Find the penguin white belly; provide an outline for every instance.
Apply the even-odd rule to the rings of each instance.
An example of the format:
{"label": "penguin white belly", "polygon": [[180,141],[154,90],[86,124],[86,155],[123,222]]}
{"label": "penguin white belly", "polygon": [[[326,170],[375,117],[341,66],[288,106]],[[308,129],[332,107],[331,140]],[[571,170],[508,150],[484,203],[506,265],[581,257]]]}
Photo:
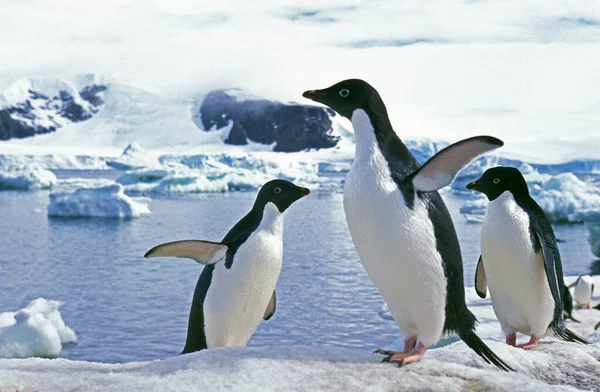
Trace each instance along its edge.
{"label": "penguin white belly", "polygon": [[553,317],[554,303],[545,271],[543,258],[540,251],[537,255],[534,251],[529,229],[529,217],[525,211],[518,206],[511,193],[507,191],[490,203],[483,224],[481,234],[481,243],[483,262],[494,311],[506,335],[517,332],[529,335],[544,336]]}
{"label": "penguin white belly", "polygon": [[426,205],[416,196],[413,210],[406,206],[403,195],[391,177],[387,163],[378,148],[374,146],[368,154],[357,156],[345,182],[344,193],[344,208],[350,232],[361,261],[373,281],[383,296],[404,337],[418,335],[419,341],[428,346],[436,343],[441,337],[445,320],[446,283],[441,256],[437,250],[433,225],[428,216]]}
{"label": "penguin white belly", "polygon": [[259,325],[275,289],[281,269],[283,256],[283,243],[281,235],[268,230],[260,230],[253,233],[243,245],[236,252],[233,263],[230,269],[226,269],[223,261],[219,262],[215,267],[210,285],[204,303],[205,333],[208,347],[237,346],[245,346]]}
{"label": "penguin white belly", "polygon": [[592,286],[593,282],[590,276],[583,276],[578,279],[574,292],[574,298],[578,306],[587,306],[590,302],[592,298]]}

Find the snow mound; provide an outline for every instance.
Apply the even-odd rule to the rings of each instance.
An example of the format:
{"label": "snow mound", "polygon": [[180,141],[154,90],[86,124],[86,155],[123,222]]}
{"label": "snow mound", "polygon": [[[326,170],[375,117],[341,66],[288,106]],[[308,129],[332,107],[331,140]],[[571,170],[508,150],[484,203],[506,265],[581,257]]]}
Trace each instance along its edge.
{"label": "snow mound", "polygon": [[24,166],[0,166],[0,190],[25,190],[48,189],[57,183],[57,177],[51,172],[42,168],[37,163]]}
{"label": "snow mound", "polygon": [[18,358],[35,357],[56,358],[60,353],[65,343],[77,343],[77,337],[74,331],[65,324],[58,309],[62,304],[61,302],[39,298],[29,303],[26,307],[15,312],[8,312],[0,313],[0,358]]}
{"label": "snow mound", "polygon": [[150,200],[146,198],[134,198],[127,196],[124,192],[125,188],[119,184],[98,188],[82,188],[77,190],[72,193],[55,193],[50,195],[51,204],[48,207],[48,216],[53,217],[92,217],[115,218],[131,218],[150,213],[148,205]]}
{"label": "snow mound", "polygon": [[497,353],[516,367],[517,373],[505,373],[485,364],[461,341],[442,348],[428,351],[422,362],[401,369],[381,362],[381,356],[367,352],[337,348],[296,346],[289,347],[229,348],[212,349],[158,361],[121,364],[106,364],[58,359],[50,361],[40,359],[0,360],[0,386],[24,390],[70,391],[74,390],[99,391],[143,390],[150,391],[208,390],[213,391],[346,391],[350,390],[457,391],[472,390],[517,391],[573,391],[595,388],[600,382],[600,366],[597,359],[600,355],[598,344],[588,347],[558,342],[541,346],[532,352],[510,347],[498,342],[488,342]]}

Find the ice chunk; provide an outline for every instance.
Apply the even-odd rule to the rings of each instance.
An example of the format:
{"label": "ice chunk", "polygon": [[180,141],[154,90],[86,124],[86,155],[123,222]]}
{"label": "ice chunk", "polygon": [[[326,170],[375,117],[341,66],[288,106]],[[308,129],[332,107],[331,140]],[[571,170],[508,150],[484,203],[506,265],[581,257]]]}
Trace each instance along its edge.
{"label": "ice chunk", "polygon": [[563,173],[552,177],[543,183],[543,189],[532,194],[534,198],[553,222],[581,222],[599,216],[600,212],[600,188],[580,180],[573,173]]}
{"label": "ice chunk", "polygon": [[159,165],[157,156],[153,152],[145,150],[136,143],[134,142],[127,146],[120,157],[116,159],[110,159],[105,163],[110,167],[116,170],[124,170],[122,171],[140,169],[150,167],[155,167]]}
{"label": "ice chunk", "polygon": [[50,188],[56,183],[57,179],[55,175],[50,171],[44,169],[35,163],[23,166],[13,166],[9,165],[5,166],[0,166],[0,190],[25,190],[46,189]]}
{"label": "ice chunk", "polygon": [[600,258],[600,219],[598,220],[590,221],[586,222],[586,226],[588,230],[588,241],[590,244],[592,253],[596,256]]}
{"label": "ice chunk", "polygon": [[82,188],[77,190],[72,193],[55,193],[50,195],[51,204],[48,207],[48,215],[52,217],[94,217],[117,218],[131,218],[150,213],[148,205],[150,200],[146,198],[133,198],[125,195],[124,188],[120,183],[100,188]]}
{"label": "ice chunk", "polygon": [[54,358],[58,356],[62,350],[64,343],[77,343],[77,337],[74,331],[66,325],[58,309],[62,304],[61,302],[42,298],[38,298],[22,309],[15,312],[8,312],[0,313],[0,358],[15,358],[38,357]]}

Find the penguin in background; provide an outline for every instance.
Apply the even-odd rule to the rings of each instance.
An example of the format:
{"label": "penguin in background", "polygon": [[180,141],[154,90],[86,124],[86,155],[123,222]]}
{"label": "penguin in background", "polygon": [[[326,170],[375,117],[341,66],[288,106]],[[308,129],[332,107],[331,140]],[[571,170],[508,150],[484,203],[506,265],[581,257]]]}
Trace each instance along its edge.
{"label": "penguin in background", "polygon": [[580,323],[580,321],[574,318],[573,318],[572,314],[573,308],[573,299],[570,292],[568,287],[563,283],[564,288],[563,293],[563,318],[565,321],[568,319],[572,320],[573,322]]}
{"label": "penguin in background", "polygon": [[350,233],[362,264],[383,296],[395,321],[406,338],[403,352],[380,350],[376,352],[386,355],[385,362],[393,362],[400,366],[421,360],[427,349],[447,334],[457,333],[465,343],[487,362],[507,371],[512,369],[489,348],[475,333],[476,318],[466,307],[464,290],[462,258],[456,233],[449,213],[437,190],[450,184],[458,171],[479,155],[502,146],[502,141],[486,136],[475,137],[458,142],[441,151],[421,166],[393,130],[384,103],[377,91],[366,82],[358,79],[348,79],[321,90],[311,90],[303,93],[304,97],[326,105],[351,121],[354,129],[356,151],[354,160],[344,185],[344,209]]}
{"label": "penguin in background", "polygon": [[575,287],[574,292],[574,298],[578,309],[591,309],[591,302],[594,290],[594,286],[593,279],[590,275],[580,275],[575,282],[568,286],[570,288]]}
{"label": "penguin in background", "polygon": [[144,257],[170,257],[189,258],[205,266],[198,280],[194,294],[189,319],[186,343],[181,355],[209,348],[236,346],[245,346],[259,325],[262,319],[267,320],[274,314],[276,307],[275,287],[281,270],[283,257],[283,214],[291,204],[310,193],[308,189],[284,180],[272,180],[263,185],[250,212],[239,221],[226,235],[221,242],[194,240],[175,241],[156,246],[148,251]]}
{"label": "penguin in background", "polygon": [[[475,290],[481,298],[485,298],[489,286],[493,309],[506,336],[506,344],[526,349],[532,349],[537,345],[541,337],[551,333],[560,340],[588,344],[586,340],[565,327],[563,313],[564,280],[559,250],[551,224],[541,208],[530,195],[526,182],[519,170],[512,167],[496,167],[487,170],[479,179],[467,185],[467,189],[481,192],[487,196],[489,203],[482,225],[481,236],[481,255],[477,264],[475,279]],[[516,332],[531,336],[528,343],[516,346]]]}

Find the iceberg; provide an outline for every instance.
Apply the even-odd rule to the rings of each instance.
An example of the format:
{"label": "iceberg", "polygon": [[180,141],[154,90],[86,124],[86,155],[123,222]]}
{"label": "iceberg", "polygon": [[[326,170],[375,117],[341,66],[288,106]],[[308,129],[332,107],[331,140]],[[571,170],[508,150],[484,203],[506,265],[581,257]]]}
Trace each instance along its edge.
{"label": "iceberg", "polygon": [[17,311],[0,313],[0,358],[19,358],[34,357],[57,358],[62,350],[64,344],[77,343],[77,337],[74,331],[66,325],[59,311],[62,302],[41,298],[32,301],[24,308]]}
{"label": "iceberg", "polygon": [[48,189],[57,183],[57,177],[50,171],[43,168],[36,164],[29,164],[24,166],[6,166],[0,165],[0,190],[27,190]]}
{"label": "iceberg", "polygon": [[585,223],[588,230],[588,241],[591,247],[591,251],[596,257],[600,258],[600,216],[597,220],[589,221]]}
{"label": "iceberg", "polygon": [[146,198],[140,197],[135,198],[127,196],[124,192],[125,188],[120,184],[113,185],[97,188],[82,188],[78,189],[72,193],[56,193],[50,194],[50,199],[51,203],[48,207],[48,216],[53,217],[90,217],[113,218],[132,218],[151,213],[148,205],[150,200]]}

